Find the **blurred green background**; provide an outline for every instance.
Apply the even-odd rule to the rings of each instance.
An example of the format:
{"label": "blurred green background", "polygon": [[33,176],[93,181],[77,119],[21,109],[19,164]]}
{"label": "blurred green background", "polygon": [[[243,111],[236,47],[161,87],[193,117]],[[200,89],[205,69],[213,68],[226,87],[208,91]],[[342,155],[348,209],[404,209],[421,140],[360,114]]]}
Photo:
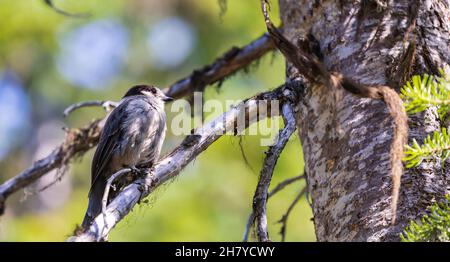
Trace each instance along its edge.
{"label": "blurred green background", "polygon": [[[101,108],[80,109],[64,120],[62,113],[65,107],[76,102],[90,100],[118,100],[130,86],[140,83],[151,83],[161,87],[167,86],[210,62],[233,46],[243,46],[264,33],[265,29],[258,1],[227,0],[226,13],[221,15],[220,1],[208,0],[54,0],[55,5],[64,10],[72,12],[90,12],[89,18],[74,18],[62,16],[44,5],[43,1],[17,0],[0,0],[0,183],[30,166],[33,161],[45,156],[63,140],[64,134],[62,127],[79,127],[104,114]],[[251,209],[252,198],[266,147],[260,146],[260,136],[242,136],[242,144],[253,171],[245,164],[240,150],[238,137],[225,136],[215,143],[184,170],[178,178],[159,189],[149,199],[149,203],[140,205],[112,231],[109,241],[240,241]],[[82,220],[87,203],[87,193],[89,189],[91,151],[72,164],[59,181],[45,191],[39,192],[41,188],[58,178],[62,172],[52,172],[25,190],[12,196],[7,202],[6,214],[0,217],[0,241],[64,241]],[[209,87],[205,93],[206,99],[242,99],[262,91],[276,87],[284,81],[284,60],[279,53],[271,53],[252,66],[248,72],[241,72],[224,82],[221,87]],[[303,197],[290,216],[286,241],[315,241],[311,210]],[[299,140],[296,134],[291,139],[278,162],[272,185],[303,172],[303,160]],[[280,241],[278,221],[304,185],[304,181],[292,185],[270,199],[268,208],[269,230],[273,241]],[[178,144],[183,138],[171,134],[169,129],[163,151],[167,152]],[[279,11],[274,1],[272,17]]]}

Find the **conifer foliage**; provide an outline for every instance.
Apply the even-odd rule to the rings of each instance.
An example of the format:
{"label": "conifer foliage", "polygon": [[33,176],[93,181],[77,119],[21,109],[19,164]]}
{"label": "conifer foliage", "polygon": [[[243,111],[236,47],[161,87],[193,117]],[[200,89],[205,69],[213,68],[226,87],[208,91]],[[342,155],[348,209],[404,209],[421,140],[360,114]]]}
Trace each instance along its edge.
{"label": "conifer foliage", "polygon": [[[413,114],[422,112],[431,106],[435,106],[442,122],[448,121],[450,109],[450,77],[445,75],[442,70],[441,76],[437,77],[428,75],[420,76],[415,76],[401,89],[401,96],[408,114]],[[402,242],[408,242],[426,241],[435,242],[446,242],[450,241],[450,195],[447,195],[443,200],[432,205],[427,211],[428,215],[424,215],[419,221],[411,221],[400,236]],[[439,158],[443,166],[445,161],[450,155],[450,135],[445,127],[440,130],[433,133],[435,134],[429,136],[420,144],[414,139],[411,145],[406,145],[404,161],[408,169],[419,165],[424,161],[434,161]]]}

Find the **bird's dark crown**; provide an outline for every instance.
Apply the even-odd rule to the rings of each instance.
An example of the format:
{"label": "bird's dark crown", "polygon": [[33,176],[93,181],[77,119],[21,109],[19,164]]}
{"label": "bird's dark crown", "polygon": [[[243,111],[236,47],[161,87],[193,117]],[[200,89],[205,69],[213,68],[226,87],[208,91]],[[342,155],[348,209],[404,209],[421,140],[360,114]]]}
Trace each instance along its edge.
{"label": "bird's dark crown", "polygon": [[142,91],[152,92],[150,93],[156,94],[157,92],[157,91],[156,87],[147,85],[136,85],[129,89],[125,95],[122,97],[127,97],[139,95],[143,95]]}

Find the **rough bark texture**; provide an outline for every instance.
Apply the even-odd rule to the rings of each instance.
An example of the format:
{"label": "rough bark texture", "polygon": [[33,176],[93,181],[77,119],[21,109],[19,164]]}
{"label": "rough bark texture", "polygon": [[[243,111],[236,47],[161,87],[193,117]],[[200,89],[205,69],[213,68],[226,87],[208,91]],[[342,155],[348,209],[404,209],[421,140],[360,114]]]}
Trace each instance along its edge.
{"label": "rough bark texture", "polygon": [[[312,198],[316,233],[318,241],[397,241],[399,233],[409,220],[414,219],[423,213],[430,204],[449,192],[450,174],[442,170],[439,159],[422,164],[419,168],[406,171],[403,177],[395,227],[390,225],[391,186],[389,150],[392,139],[392,121],[383,102],[369,99],[360,99],[344,91],[337,105],[333,91],[321,86],[308,86],[304,91],[305,97],[298,105],[297,123],[304,153],[305,170],[308,174],[308,183]],[[438,69],[443,68],[449,73],[450,53],[450,9],[448,0],[420,1],[399,0],[394,1],[378,0],[347,1],[343,0],[314,1],[298,0],[279,0],[281,17],[284,25],[284,34],[295,43],[298,38],[310,34],[319,42],[321,55],[328,70],[341,72],[347,77],[366,85],[388,85],[398,90],[412,75],[425,73],[438,74]],[[410,120],[410,137],[422,141],[427,134],[442,127],[432,107],[423,114],[412,116]],[[288,78],[296,78],[296,72],[289,66]]]}

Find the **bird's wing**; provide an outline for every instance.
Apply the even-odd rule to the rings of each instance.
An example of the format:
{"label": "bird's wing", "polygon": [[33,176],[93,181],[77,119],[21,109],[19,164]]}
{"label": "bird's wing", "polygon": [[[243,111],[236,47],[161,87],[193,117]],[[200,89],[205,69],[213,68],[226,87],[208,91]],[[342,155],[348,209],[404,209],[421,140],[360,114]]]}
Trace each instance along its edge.
{"label": "bird's wing", "polygon": [[102,130],[99,143],[97,146],[93,159],[91,167],[91,188],[89,193],[89,197],[94,186],[94,185],[104,172],[107,167],[107,164],[111,161],[112,153],[120,136],[121,128],[120,126],[119,111],[123,110],[124,104],[120,104],[119,106],[112,111],[108,117],[106,122]]}

